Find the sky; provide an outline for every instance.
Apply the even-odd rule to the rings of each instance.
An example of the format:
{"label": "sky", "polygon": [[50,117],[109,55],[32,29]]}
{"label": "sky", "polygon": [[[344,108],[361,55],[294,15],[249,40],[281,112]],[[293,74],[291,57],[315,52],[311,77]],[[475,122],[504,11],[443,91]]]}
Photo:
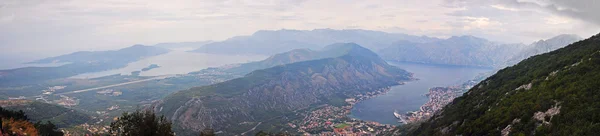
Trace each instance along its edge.
{"label": "sky", "polygon": [[600,13],[600,3],[596,0],[190,0],[22,0],[0,0],[0,61],[15,58],[35,59],[84,50],[103,50],[123,48],[135,44],[144,44],[149,45],[164,42],[179,42],[213,40],[223,40],[234,36],[249,35],[259,30],[268,30],[291,29],[308,30],[324,28],[341,29],[364,29],[407,34],[433,36],[442,38],[457,35],[471,35],[505,43],[529,43],[542,39],[546,39],[559,34],[576,34],[586,38],[600,32],[600,16],[593,14]]}

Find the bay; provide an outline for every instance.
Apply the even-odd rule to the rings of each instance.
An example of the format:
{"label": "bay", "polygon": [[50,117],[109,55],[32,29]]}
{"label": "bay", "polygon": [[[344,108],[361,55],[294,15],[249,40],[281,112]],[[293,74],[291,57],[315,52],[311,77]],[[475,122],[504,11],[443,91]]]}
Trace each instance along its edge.
{"label": "bay", "polygon": [[390,64],[406,70],[409,72],[414,73],[414,77],[418,78],[418,80],[408,82],[404,85],[393,86],[389,92],[380,96],[359,102],[353,108],[349,117],[370,121],[374,121],[384,124],[399,124],[393,114],[394,111],[401,113],[418,110],[420,106],[427,102],[428,98],[424,94],[428,93],[430,87],[442,87],[461,84],[476,77],[478,74],[491,71],[493,69],[485,68],[468,67],[460,66],[438,65],[411,63],[397,62],[388,62]]}

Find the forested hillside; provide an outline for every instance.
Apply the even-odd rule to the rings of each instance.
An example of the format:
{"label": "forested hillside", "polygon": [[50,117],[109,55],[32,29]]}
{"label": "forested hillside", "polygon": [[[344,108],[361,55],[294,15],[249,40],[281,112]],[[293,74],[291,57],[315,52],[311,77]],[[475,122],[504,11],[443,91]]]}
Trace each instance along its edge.
{"label": "forested hillside", "polygon": [[600,128],[600,84],[597,83],[600,79],[600,34],[588,39],[574,43],[564,48],[540,55],[534,56],[523,61],[514,66],[506,68],[478,84],[462,96],[456,99],[429,120],[410,129],[407,135],[595,135]]}

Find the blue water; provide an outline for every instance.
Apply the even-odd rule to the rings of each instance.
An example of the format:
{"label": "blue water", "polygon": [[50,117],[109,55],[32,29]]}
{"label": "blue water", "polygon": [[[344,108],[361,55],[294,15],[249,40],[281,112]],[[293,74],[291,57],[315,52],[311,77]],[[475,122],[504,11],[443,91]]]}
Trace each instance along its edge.
{"label": "blue water", "polygon": [[418,110],[420,106],[427,102],[428,98],[423,95],[428,92],[429,88],[436,87],[441,87],[460,84],[468,80],[475,78],[478,74],[491,71],[493,69],[456,66],[407,63],[399,63],[387,62],[393,65],[414,73],[414,77],[418,78],[419,80],[408,82],[404,85],[393,86],[387,94],[359,102],[352,109],[350,117],[370,121],[374,121],[385,124],[398,124],[397,119],[392,115],[395,110],[401,113]]}

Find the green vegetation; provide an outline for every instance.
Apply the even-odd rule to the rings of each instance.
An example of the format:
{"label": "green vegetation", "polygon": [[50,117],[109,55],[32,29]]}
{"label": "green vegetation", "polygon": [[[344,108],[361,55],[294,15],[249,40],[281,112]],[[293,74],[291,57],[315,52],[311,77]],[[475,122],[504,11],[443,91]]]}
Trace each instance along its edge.
{"label": "green vegetation", "polygon": [[0,128],[4,134],[0,134],[1,135],[33,135],[37,134],[41,136],[62,136],[63,134],[54,124],[49,121],[45,123],[38,122],[34,124],[30,122],[26,114],[21,110],[17,111],[13,111],[5,109],[0,106]]}
{"label": "green vegetation", "polygon": [[130,113],[126,112],[114,122],[109,126],[111,127],[110,132],[112,135],[125,136],[175,136],[171,129],[171,123],[163,116],[159,116],[155,115],[152,111],[138,111],[140,110]]}
{"label": "green vegetation", "polygon": [[18,105],[6,107],[8,109],[18,111],[23,111],[26,116],[32,121],[37,122],[51,122],[55,123],[57,127],[63,128],[64,127],[68,127],[84,123],[91,120],[91,118],[89,115],[79,112],[75,110],[56,105],[39,102],[34,101],[27,104],[22,105]]}
{"label": "green vegetation", "polygon": [[574,43],[564,48],[544,54],[535,56],[525,60],[514,66],[506,68],[483,81],[445,107],[440,114],[435,115],[432,119],[410,129],[406,135],[499,135],[504,132],[513,135],[596,135],[600,127],[600,84],[597,83],[600,79],[600,34],[588,39]]}

